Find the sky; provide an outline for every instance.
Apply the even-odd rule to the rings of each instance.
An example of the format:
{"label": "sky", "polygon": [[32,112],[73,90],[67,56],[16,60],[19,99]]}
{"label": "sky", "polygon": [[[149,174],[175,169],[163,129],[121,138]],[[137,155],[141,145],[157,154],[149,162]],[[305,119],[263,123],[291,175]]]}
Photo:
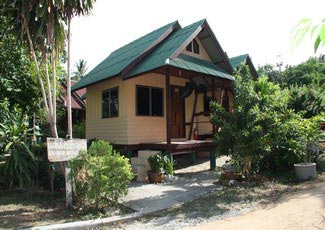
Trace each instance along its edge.
{"label": "sky", "polygon": [[[320,22],[325,16],[325,0],[204,0],[197,1],[191,0],[165,0],[161,1],[147,0],[120,0],[116,1],[104,0],[96,0],[91,16],[75,17],[72,22],[71,36],[71,50],[72,72],[75,68],[74,64],[80,59],[87,60],[89,71],[107,57],[110,53],[124,45],[158,28],[176,20],[184,27],[205,18],[228,57],[249,53],[255,66],[282,62],[286,65],[294,65],[302,62],[315,55],[313,51],[313,42],[307,38],[295,49],[292,44],[292,32],[294,28],[302,18],[310,18],[316,22]],[[325,52],[323,47],[316,55]]]}

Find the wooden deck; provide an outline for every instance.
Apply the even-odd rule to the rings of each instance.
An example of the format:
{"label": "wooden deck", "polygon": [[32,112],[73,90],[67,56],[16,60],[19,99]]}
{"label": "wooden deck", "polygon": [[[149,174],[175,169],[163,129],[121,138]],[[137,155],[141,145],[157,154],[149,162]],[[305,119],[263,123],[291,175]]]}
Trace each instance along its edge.
{"label": "wooden deck", "polygon": [[205,140],[191,140],[189,141],[173,141],[169,144],[166,143],[168,142],[158,142],[144,143],[140,143],[140,147],[141,149],[145,149],[160,150],[167,151],[172,154],[176,154],[180,152],[188,152],[207,151],[211,151],[215,149],[215,145],[213,141]]}

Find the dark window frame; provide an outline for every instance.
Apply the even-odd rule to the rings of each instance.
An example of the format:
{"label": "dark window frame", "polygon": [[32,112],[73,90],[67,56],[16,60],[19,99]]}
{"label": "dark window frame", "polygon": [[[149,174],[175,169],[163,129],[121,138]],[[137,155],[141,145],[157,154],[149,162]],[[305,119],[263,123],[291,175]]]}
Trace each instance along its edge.
{"label": "dark window frame", "polygon": [[193,48],[192,49],[195,54],[200,54],[200,47],[198,43],[194,38],[192,42],[193,44]]}
{"label": "dark window frame", "polygon": [[[119,87],[117,87],[119,86],[108,89],[102,91],[102,119],[111,118],[119,117]],[[117,114],[112,116],[111,103],[111,94],[115,89],[117,92],[117,104],[118,102]],[[109,95],[109,101],[108,105],[103,103],[105,102],[104,101],[103,97],[105,93],[108,93]],[[104,114],[104,106],[108,106],[108,112],[107,116],[105,115]]]}
{"label": "dark window frame", "polygon": [[190,42],[186,47],[186,51],[191,52],[192,52],[193,48],[192,50],[192,42]]}
{"label": "dark window frame", "polygon": [[[155,87],[142,85],[136,85],[135,98],[136,102],[136,106],[135,110],[136,116],[145,117],[164,117],[164,89],[159,87]],[[149,89],[149,114],[147,115],[139,114],[138,109],[138,88],[144,88]],[[152,101],[152,89],[156,89],[161,90],[162,95],[161,102],[161,111],[162,111],[161,115],[152,115],[152,106],[153,102]]]}
{"label": "dark window frame", "polygon": [[198,42],[194,39],[186,46],[186,51],[189,52],[195,53],[196,54],[200,54],[200,46]]}

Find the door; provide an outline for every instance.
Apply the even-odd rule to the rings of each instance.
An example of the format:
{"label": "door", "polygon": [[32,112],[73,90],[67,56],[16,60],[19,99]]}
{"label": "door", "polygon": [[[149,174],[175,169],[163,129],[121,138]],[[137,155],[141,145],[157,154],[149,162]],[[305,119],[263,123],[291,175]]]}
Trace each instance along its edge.
{"label": "door", "polygon": [[179,86],[175,86],[171,85],[171,134],[171,138],[184,138],[185,136],[185,100],[181,98],[184,90],[184,88]]}

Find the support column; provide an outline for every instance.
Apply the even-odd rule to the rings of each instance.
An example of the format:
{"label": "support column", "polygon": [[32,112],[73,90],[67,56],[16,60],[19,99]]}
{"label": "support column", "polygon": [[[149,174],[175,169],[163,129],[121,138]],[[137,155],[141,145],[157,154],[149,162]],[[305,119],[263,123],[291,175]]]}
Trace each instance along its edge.
{"label": "support column", "polygon": [[210,170],[215,170],[216,168],[216,154],[217,156],[216,151],[216,149],[214,149],[210,151]]}
{"label": "support column", "polygon": [[196,157],[196,153],[197,152],[194,151],[190,152],[190,163],[191,165],[195,164]]}
{"label": "support column", "polygon": [[171,99],[170,82],[170,77],[169,70],[167,70],[166,77],[166,113],[166,141],[168,146],[168,150],[169,150],[169,146],[171,143]]}
{"label": "support column", "polygon": [[[211,77],[211,84],[212,96],[213,100],[216,100],[215,91],[215,81],[214,77]],[[216,132],[216,127],[214,123],[213,126],[213,127],[212,131],[213,137]]]}

